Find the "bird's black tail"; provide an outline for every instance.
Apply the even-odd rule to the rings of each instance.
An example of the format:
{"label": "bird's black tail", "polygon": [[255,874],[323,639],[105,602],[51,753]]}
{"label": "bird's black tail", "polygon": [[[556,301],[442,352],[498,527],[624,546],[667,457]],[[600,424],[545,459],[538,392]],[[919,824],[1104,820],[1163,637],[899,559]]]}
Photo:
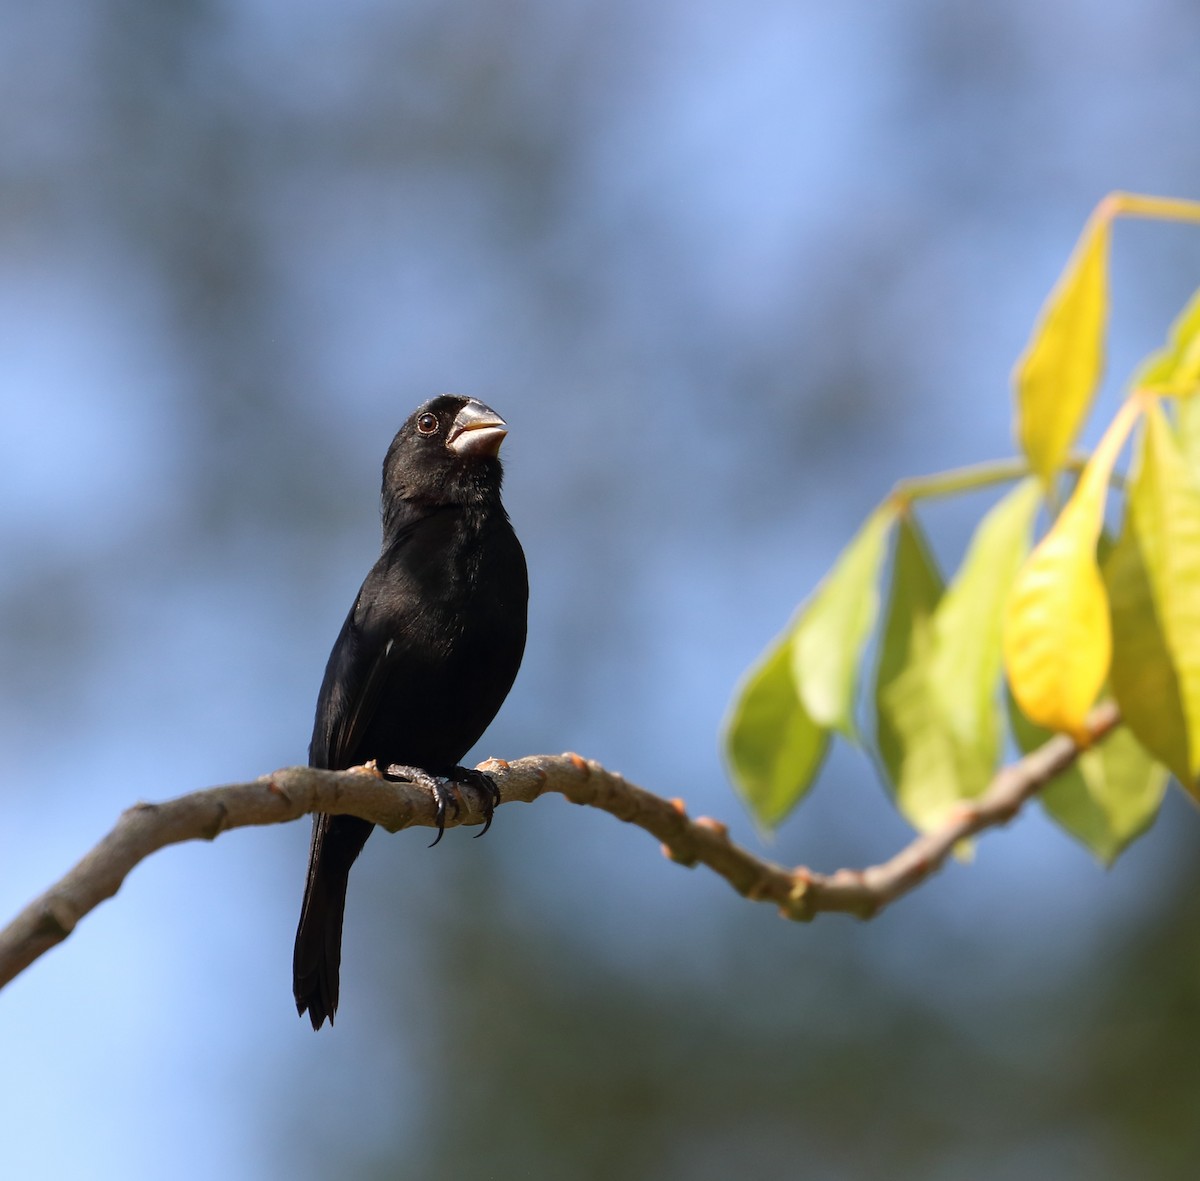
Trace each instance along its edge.
{"label": "bird's black tail", "polygon": [[332,1024],[338,1003],[342,929],[349,870],[365,843],[373,827],[369,822],[354,817],[317,814],[314,819],[307,880],[295,944],[293,966],[293,987],[298,1011],[302,1016],[307,1011],[315,1031],[328,1018]]}

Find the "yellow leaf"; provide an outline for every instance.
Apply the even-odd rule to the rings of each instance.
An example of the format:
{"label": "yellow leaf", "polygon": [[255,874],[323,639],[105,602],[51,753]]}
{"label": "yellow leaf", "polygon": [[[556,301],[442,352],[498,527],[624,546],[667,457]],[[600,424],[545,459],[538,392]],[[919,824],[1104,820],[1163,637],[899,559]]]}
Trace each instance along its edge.
{"label": "yellow leaf", "polygon": [[1015,369],[1018,441],[1036,474],[1048,484],[1061,468],[1085,420],[1104,368],[1104,339],[1108,310],[1108,262],[1113,205],[1103,201],[1089,220],[1064,271],[1044,305],[1031,338]]}
{"label": "yellow leaf", "polygon": [[1131,381],[1132,387],[1176,396],[1174,407],[1178,442],[1186,463],[1193,472],[1200,472],[1200,289],[1172,325],[1166,348],[1148,358]]}
{"label": "yellow leaf", "polygon": [[1166,346],[1146,359],[1131,380],[1131,388],[1169,395],[1183,396],[1200,391],[1200,290],[1198,290],[1171,326]]}
{"label": "yellow leaf", "polygon": [[1130,491],[1126,528],[1134,536],[1146,571],[1154,615],[1177,685],[1179,702],[1186,725],[1188,760],[1181,779],[1194,790],[1200,767],[1200,489],[1178,449],[1162,409],[1155,403],[1148,413],[1143,459]]}
{"label": "yellow leaf", "polygon": [[1086,716],[1107,675],[1112,650],[1108,600],[1097,562],[1096,549],[1101,530],[1108,483],[1117,456],[1142,407],[1141,398],[1131,398],[1122,406],[1084,470],[1073,495],[1046,536],[1034,550],[1017,577],[1005,611],[1004,659],[1012,692],[1024,714],[1037,725],[1083,737]]}
{"label": "yellow leaf", "polygon": [[1192,396],[1181,398],[1176,405],[1176,417],[1178,440],[1185,461],[1192,472],[1200,477],[1200,392]]}
{"label": "yellow leaf", "polygon": [[[1179,685],[1154,599],[1154,589],[1139,537],[1133,527],[1132,514],[1127,512],[1123,531],[1104,564],[1104,576],[1111,603],[1113,646],[1110,679],[1114,697],[1121,709],[1123,719],[1140,744],[1184,782],[1190,778],[1186,721],[1180,700]],[[1133,487],[1141,482],[1135,475]]]}

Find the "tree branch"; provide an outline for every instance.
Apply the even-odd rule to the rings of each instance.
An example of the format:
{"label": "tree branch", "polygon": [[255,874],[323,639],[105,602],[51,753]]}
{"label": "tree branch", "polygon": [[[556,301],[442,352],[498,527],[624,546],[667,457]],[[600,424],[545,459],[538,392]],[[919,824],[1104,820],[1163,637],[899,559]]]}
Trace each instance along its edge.
{"label": "tree branch", "polygon": [[[839,911],[868,919],[939,869],[957,842],[1013,818],[1025,801],[1073,763],[1084,747],[1062,734],[999,773],[978,800],[963,803],[939,830],[920,836],[886,863],[860,871],[843,869],[826,876],[801,867],[789,869],[761,859],[730,841],[725,824],[707,817],[690,820],[681,800],[666,800],[575,754],[530,756],[511,763],[493,759],[480,765],[495,778],[502,802],[532,802],[546,792],[558,792],[574,803],[599,808],[654,835],[669,858],[688,867],[704,863],[748,899],[773,902],[785,918],[807,922],[821,911]],[[139,803],[122,814],[113,830],[56,884],[32,902],[0,933],[0,988],[70,933],[81,918],[116,892],[130,871],[154,851],[189,839],[213,839],[226,829],[291,821],[313,812],[356,815],[394,832],[404,827],[436,825],[436,807],[431,795],[416,785],[386,781],[371,767],[338,772],[295,766],[251,782],[198,791],[160,804]],[[1098,706],[1089,723],[1090,743],[1099,742],[1121,722],[1115,705]],[[482,801],[465,791],[460,814],[447,819],[447,827],[483,823]]]}

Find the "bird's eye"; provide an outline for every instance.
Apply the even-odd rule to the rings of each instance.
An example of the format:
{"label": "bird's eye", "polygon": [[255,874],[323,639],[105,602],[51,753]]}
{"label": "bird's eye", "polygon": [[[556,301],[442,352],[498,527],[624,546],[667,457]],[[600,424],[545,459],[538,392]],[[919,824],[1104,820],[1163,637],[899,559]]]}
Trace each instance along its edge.
{"label": "bird's eye", "polygon": [[437,430],[439,424],[436,415],[429,413],[424,413],[417,420],[416,426],[419,433],[426,436],[434,434]]}

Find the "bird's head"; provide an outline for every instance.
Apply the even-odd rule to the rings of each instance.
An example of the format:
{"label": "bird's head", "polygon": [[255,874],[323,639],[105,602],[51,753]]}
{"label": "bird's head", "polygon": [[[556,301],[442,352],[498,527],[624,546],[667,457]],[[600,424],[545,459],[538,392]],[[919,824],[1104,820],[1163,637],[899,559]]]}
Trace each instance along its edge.
{"label": "bird's head", "polygon": [[498,452],[508,428],[502,417],[478,400],[456,395],[441,395],[420,406],[404,423],[390,445],[383,465],[383,501],[386,518],[390,504],[398,501],[431,506],[478,503],[499,495],[502,473]]}

